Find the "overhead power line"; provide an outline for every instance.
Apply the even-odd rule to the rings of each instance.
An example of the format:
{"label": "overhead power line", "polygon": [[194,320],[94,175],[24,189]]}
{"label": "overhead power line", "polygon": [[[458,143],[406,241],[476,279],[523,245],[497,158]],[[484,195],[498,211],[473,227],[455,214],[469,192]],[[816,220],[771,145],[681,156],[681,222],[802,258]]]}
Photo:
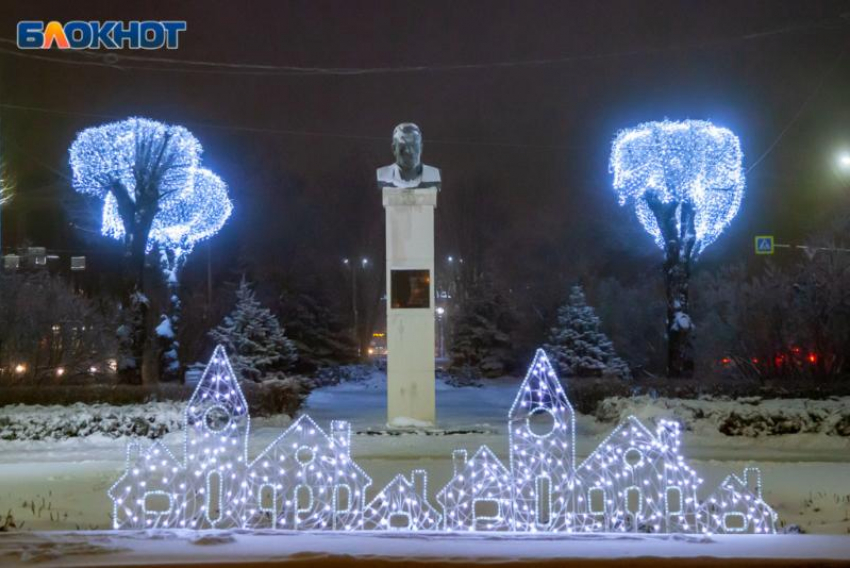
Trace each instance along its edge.
{"label": "overhead power line", "polygon": [[[578,54],[547,58],[449,64],[430,64],[389,67],[313,67],[196,60],[132,55],[111,51],[104,53],[95,50],[34,53],[30,51],[0,48],[0,52],[9,55],[62,64],[105,67],[120,70],[129,70],[236,75],[305,76],[353,76],[490,69],[545,66],[585,61],[601,60],[674,51],[711,48],[741,42],[755,41],[776,36],[815,30],[822,31],[847,30],[846,21],[831,19],[785,26],[735,36],[715,38],[703,41],[660,47],[647,47],[600,53]],[[9,38],[0,38],[0,42],[16,46],[18,42]]]}
{"label": "overhead power line", "polygon": [[[299,130],[281,129],[192,121],[183,121],[184,124],[201,128],[206,128],[279,135],[289,135],[311,137],[328,137],[332,138],[366,140],[389,143],[388,136],[382,136]],[[568,146],[516,143],[496,141],[452,139],[427,138],[427,144],[462,145],[557,150],[573,150],[587,148],[582,145]],[[9,103],[0,103],[0,108],[22,111],[111,120],[124,120],[126,116],[78,112],[52,108],[13,104]]]}

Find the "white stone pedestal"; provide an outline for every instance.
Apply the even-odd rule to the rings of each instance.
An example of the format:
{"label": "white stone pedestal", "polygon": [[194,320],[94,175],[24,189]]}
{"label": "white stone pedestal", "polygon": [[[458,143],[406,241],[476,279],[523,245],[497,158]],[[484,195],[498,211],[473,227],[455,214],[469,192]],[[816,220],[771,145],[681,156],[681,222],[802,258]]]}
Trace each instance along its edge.
{"label": "white stone pedestal", "polygon": [[[387,349],[387,418],[389,426],[418,426],[435,423],[435,348],[434,281],[434,210],[436,206],[438,189],[434,187],[410,189],[388,187],[383,189],[383,203],[386,213]],[[405,300],[405,292],[410,290],[406,282],[425,282],[427,277],[427,300],[424,287],[411,300],[417,307],[400,307],[399,302]],[[406,283],[398,287],[399,280]]]}

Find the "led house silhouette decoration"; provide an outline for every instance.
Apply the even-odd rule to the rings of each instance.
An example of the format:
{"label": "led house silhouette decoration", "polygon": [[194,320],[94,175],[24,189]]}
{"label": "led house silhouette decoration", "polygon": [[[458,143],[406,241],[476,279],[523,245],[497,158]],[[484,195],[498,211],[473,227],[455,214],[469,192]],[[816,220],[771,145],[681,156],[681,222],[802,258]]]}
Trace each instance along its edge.
{"label": "led house silhouette decoration", "polygon": [[437,495],[437,499],[444,512],[444,527],[447,532],[462,531],[476,531],[513,530],[515,526],[514,501],[512,477],[510,472],[487,446],[481,446],[471,459],[467,459],[467,450],[454,450],[453,455],[453,478]]}
{"label": "led house silhouette decoration", "polygon": [[423,470],[413,470],[410,480],[399,473],[367,506],[364,513],[365,527],[372,530],[436,531],[441,527],[441,514],[428,502],[427,493],[427,472]]}
{"label": "led house silhouette decoration", "polygon": [[113,502],[113,528],[256,528],[293,530],[447,532],[492,531],[574,533],[609,532],[690,533],[775,533],[776,513],[763,500],[760,474],[756,468],[746,468],[742,478],[731,474],[703,503],[697,499],[702,480],[681,455],[681,432],[678,423],[662,419],[653,432],[633,416],[625,420],[578,466],[575,460],[575,415],[565,393],[545,353],[539,349],[509,413],[510,469],[487,446],[481,446],[470,459],[465,449],[453,452],[453,478],[435,495],[440,511],[429,502],[426,471],[414,470],[409,478],[399,473],[368,502],[367,493],[373,480],[351,459],[351,435],[349,422],[333,421],[328,434],[304,414],[251,461],[247,452],[250,421],[248,406],[222,346],[218,346],[186,408],[184,452],[179,459],[158,441],[145,448],[135,443],[129,445],[125,472],[107,493]]}
{"label": "led house silhouette decoration", "polygon": [[538,350],[508,415],[511,470],[515,487],[515,511],[516,531],[564,531],[569,525],[570,497],[573,491],[572,473],[575,461],[575,421],[574,412],[548,358],[542,350]]}

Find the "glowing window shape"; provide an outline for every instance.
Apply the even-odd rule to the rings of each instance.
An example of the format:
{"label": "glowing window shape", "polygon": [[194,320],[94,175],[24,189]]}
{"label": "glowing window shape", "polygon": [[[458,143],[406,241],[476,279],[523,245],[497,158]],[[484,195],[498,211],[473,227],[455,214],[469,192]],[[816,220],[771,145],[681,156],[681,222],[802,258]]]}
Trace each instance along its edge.
{"label": "glowing window shape", "polygon": [[639,516],[642,514],[643,506],[643,492],[639,487],[633,486],[625,489],[625,508],[628,513],[635,516]]}
{"label": "glowing window shape", "polygon": [[682,492],[680,487],[676,486],[668,486],[665,495],[665,505],[667,514],[680,514],[682,511]]}
{"label": "glowing window shape", "polygon": [[347,484],[337,484],[334,488],[334,510],[337,512],[346,512],[350,511],[352,506],[351,487]]}
{"label": "glowing window shape", "polygon": [[213,470],[207,474],[206,479],[205,503],[204,508],[207,521],[214,526],[223,518],[222,496],[224,491],[224,481],[222,476],[219,471]]}
{"label": "glowing window shape", "polygon": [[411,529],[412,523],[410,514],[406,512],[394,512],[389,515],[387,526],[389,530],[401,530],[406,531]]}
{"label": "glowing window shape", "polygon": [[552,495],[552,490],[551,479],[547,476],[538,476],[536,482],[536,521],[538,525],[546,527],[551,523]]}
{"label": "glowing window shape", "polygon": [[747,530],[748,524],[747,518],[745,514],[738,512],[728,512],[723,514],[723,527],[726,532],[744,532]]}
{"label": "glowing window shape", "polygon": [[588,498],[589,509],[592,514],[605,514],[605,490],[601,488],[592,488],[588,490]]}
{"label": "glowing window shape", "polygon": [[473,513],[476,524],[480,521],[494,521],[501,520],[501,502],[496,499],[475,499],[473,502]]}
{"label": "glowing window shape", "polygon": [[277,490],[276,486],[270,483],[263,483],[259,489],[259,503],[258,507],[260,511],[272,514],[273,520],[276,516],[277,512]]}
{"label": "glowing window shape", "polygon": [[313,491],[312,487],[305,485],[298,485],[294,490],[293,500],[295,504],[295,510],[297,514],[309,513],[313,508]]}
{"label": "glowing window shape", "polygon": [[145,515],[154,516],[158,516],[167,515],[171,513],[173,509],[174,501],[172,495],[164,491],[156,490],[145,492],[143,498],[143,508]]}
{"label": "glowing window shape", "polygon": [[551,435],[555,429],[556,425],[555,417],[550,409],[546,408],[535,408],[530,414],[527,419],[527,426],[530,434],[538,438],[545,438]]}
{"label": "glowing window shape", "polygon": [[633,468],[638,467],[643,464],[643,455],[641,451],[635,448],[631,448],[624,453],[623,458],[624,463],[629,467]]}

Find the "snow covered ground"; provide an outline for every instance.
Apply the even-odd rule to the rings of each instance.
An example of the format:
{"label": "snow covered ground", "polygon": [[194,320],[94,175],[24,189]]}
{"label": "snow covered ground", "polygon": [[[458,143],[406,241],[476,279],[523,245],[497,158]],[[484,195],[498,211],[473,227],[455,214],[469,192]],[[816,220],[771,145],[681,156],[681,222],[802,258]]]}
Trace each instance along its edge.
{"label": "snow covered ground", "polygon": [[[787,542],[810,543],[816,548],[825,546],[850,551],[850,438],[802,427],[802,433],[753,437],[722,435],[717,426],[730,413],[719,406],[745,404],[738,402],[644,400],[610,400],[600,421],[595,416],[577,416],[577,454],[583,458],[617,425],[611,421],[633,412],[648,424],[653,418],[664,416],[685,420],[684,455],[705,479],[705,493],[717,485],[727,474],[755,463],[762,467],[765,499],[778,511],[782,525],[799,524],[806,532],[845,536],[837,540],[777,540],[779,548]],[[433,430],[416,432],[389,431],[385,424],[385,377],[377,372],[368,381],[343,383],[313,391],[304,410],[324,428],[333,418],[352,421],[354,458],[373,477],[373,494],[398,473],[421,467],[429,472],[429,486],[433,493],[450,479],[452,449],[463,448],[473,451],[485,443],[501,458],[507,458],[506,416],[520,382],[516,379],[501,379],[486,383],[487,387],[454,387],[438,382],[438,425]],[[10,512],[23,531],[102,530],[110,527],[111,504],[105,492],[122,471],[126,437],[114,438],[100,434],[60,440],[18,441],[0,440],[0,513]],[[848,398],[812,406],[802,401],[747,403],[742,411],[762,406],[769,415],[777,404],[789,414],[826,413],[818,424],[834,424],[850,406]],[[288,422],[287,417],[252,420],[251,453],[257,453],[281,433]],[[464,553],[465,545],[456,539],[432,546],[430,540],[396,545],[391,537],[375,537],[388,552],[398,545],[401,556],[438,549]],[[644,553],[678,544],[698,555],[713,555],[728,550],[726,546],[690,546],[691,540],[670,539],[654,540]],[[140,538],[98,535],[90,542],[134,550]],[[376,546],[344,540],[350,537],[324,535],[322,542],[348,543],[338,552],[356,554],[353,550],[374,551]],[[208,550],[189,543],[186,536],[162,537],[162,550]],[[25,534],[19,533],[13,541],[0,534],[0,548],[20,560],[23,550],[16,548]],[[312,536],[281,550],[308,552],[319,537]],[[74,541],[74,535],[29,535],[37,542]],[[624,556],[645,548],[614,542],[602,547],[613,551],[621,546]],[[162,440],[180,454],[180,432],[166,434]],[[781,549],[771,546],[752,549],[751,554],[771,554]],[[563,555],[582,547],[571,540],[564,545]],[[493,544],[483,536],[489,552],[503,545],[510,552],[512,544]],[[522,550],[542,550],[554,544],[535,544]],[[730,540],[746,550],[748,538]],[[239,543],[255,538],[247,535],[235,536]],[[209,550],[228,549],[229,543]],[[288,536],[280,542],[294,542]],[[809,538],[792,535],[788,539]]]}
{"label": "snow covered ground", "polygon": [[506,535],[478,534],[454,535],[371,533],[345,534],[340,533],[207,531],[200,533],[185,531],[165,531],[145,532],[120,532],[30,533],[0,534],[0,561],[3,565],[96,566],[159,566],[225,564],[245,567],[275,564],[316,568],[326,566],[423,566],[496,565],[502,568],[513,566],[587,566],[590,559],[594,567],[614,565],[663,567],[768,565],[773,566],[841,566],[850,562],[850,548],[845,537],[817,535],[751,535],[702,537],[698,536],[600,535]]}

